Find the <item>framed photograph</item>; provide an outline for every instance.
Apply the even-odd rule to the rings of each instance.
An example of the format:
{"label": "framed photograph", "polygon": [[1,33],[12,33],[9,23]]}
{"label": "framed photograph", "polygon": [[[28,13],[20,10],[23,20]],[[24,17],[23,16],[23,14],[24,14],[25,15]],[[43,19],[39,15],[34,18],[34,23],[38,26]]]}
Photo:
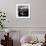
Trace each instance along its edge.
{"label": "framed photograph", "polygon": [[16,4],[16,18],[30,18],[30,4]]}

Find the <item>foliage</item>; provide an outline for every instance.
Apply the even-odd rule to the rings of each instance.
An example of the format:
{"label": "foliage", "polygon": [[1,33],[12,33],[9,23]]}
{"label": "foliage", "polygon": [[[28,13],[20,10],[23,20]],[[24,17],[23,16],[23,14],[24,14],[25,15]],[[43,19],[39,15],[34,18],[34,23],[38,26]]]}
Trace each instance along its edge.
{"label": "foliage", "polygon": [[6,19],[6,16],[4,12],[0,11],[0,27],[3,28],[4,27],[4,23]]}

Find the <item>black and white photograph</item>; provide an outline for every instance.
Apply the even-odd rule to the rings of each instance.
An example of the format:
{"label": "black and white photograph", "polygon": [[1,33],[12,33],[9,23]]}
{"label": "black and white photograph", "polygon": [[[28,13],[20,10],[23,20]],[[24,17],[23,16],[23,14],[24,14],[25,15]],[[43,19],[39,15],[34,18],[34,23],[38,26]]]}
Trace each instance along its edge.
{"label": "black and white photograph", "polygon": [[30,18],[30,4],[16,4],[16,18]]}

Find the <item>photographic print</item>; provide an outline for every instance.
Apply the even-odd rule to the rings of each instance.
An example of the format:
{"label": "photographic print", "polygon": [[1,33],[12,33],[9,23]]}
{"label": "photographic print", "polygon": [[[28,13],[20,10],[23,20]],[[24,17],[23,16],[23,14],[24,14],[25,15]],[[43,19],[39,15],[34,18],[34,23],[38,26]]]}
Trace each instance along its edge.
{"label": "photographic print", "polygon": [[30,18],[30,4],[16,4],[16,18]]}

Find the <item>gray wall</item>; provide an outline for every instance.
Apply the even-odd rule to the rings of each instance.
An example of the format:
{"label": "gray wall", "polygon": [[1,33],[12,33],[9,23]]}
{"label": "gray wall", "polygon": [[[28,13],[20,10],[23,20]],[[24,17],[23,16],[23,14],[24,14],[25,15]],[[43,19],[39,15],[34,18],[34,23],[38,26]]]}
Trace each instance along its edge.
{"label": "gray wall", "polygon": [[[8,19],[8,21],[6,25],[6,27],[46,27],[46,0],[0,0],[0,9],[3,11],[5,11]],[[19,3],[29,3],[31,7],[31,18],[27,19],[16,19],[16,4],[18,4]]]}
{"label": "gray wall", "polygon": [[[46,5],[46,0],[0,0],[0,10],[4,11],[5,13],[6,11],[7,19],[8,20],[5,24],[5,26],[9,28],[7,29],[11,29],[11,31],[21,31],[20,34],[21,32],[20,36],[26,33],[27,35],[28,32],[35,31],[39,31],[37,32],[41,31],[45,31],[44,33],[46,33]],[[27,19],[17,19],[16,16],[16,4],[18,4],[19,3],[29,3],[31,7],[31,18]],[[18,39],[18,35],[16,33],[16,35]],[[24,31],[25,33],[22,32]],[[20,44],[15,44],[18,45]],[[25,31],[26,31],[27,32],[25,32]],[[16,40],[15,39],[15,41],[16,41]],[[14,41],[14,43],[15,43],[15,42]]]}

